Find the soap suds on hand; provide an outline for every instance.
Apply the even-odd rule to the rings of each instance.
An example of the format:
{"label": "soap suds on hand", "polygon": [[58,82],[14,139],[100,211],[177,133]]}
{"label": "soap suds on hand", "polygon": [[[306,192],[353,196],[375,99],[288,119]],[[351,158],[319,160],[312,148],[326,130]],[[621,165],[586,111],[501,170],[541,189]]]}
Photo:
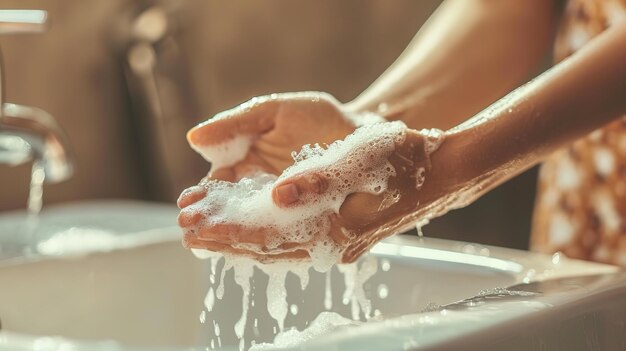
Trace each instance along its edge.
{"label": "soap suds on hand", "polygon": [[[402,141],[405,136],[406,126],[401,122],[389,122],[362,126],[345,139],[332,143],[325,149],[318,145],[306,145],[294,158],[295,162],[278,177],[267,174],[257,174],[250,178],[244,178],[236,183],[213,180],[208,180],[199,185],[206,189],[206,197],[182,210],[192,213],[202,213],[203,219],[198,225],[205,228],[217,225],[231,224],[254,228],[267,228],[278,234],[267,237],[265,241],[258,244],[234,242],[232,246],[261,254],[279,254],[288,251],[280,244],[289,243],[303,244],[297,248],[307,250],[316,268],[322,272],[339,260],[341,248],[328,238],[330,227],[329,215],[338,211],[348,194],[360,192],[378,194],[386,191],[388,178],[395,175],[394,167],[387,161],[387,157],[394,151],[396,143]],[[272,198],[272,189],[276,183],[306,172],[319,172],[325,176],[329,185],[325,193],[308,199],[303,199],[304,205],[282,208],[275,205]],[[218,152],[205,150],[206,157]],[[233,159],[222,155],[223,159]]]}
{"label": "soap suds on hand", "polygon": [[248,152],[253,140],[252,136],[246,135],[238,135],[233,138],[216,145],[202,145],[190,144],[193,149],[200,154],[203,158],[211,163],[211,171],[231,166],[239,162],[245,158]]}

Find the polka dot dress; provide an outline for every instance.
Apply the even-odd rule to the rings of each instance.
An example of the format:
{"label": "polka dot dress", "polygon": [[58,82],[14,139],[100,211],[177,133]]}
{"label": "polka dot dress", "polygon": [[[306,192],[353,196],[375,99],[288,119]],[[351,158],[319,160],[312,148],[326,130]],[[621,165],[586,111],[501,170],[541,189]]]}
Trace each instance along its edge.
{"label": "polka dot dress", "polygon": [[[571,257],[626,266],[626,119],[621,119],[595,132],[552,155],[541,167],[533,225],[531,244],[533,250],[549,253],[560,251]],[[555,45],[555,59],[559,61],[577,51],[595,36],[616,23],[626,20],[626,0],[570,0],[567,4]]]}

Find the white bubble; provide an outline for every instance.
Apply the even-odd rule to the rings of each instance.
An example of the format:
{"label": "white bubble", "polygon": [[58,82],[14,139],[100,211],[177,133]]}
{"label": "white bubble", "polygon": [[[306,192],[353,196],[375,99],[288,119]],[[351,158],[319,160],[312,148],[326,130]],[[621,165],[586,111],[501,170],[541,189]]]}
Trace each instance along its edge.
{"label": "white bubble", "polygon": [[388,297],[389,291],[388,287],[384,284],[380,284],[377,289],[377,293],[379,298],[381,299],[385,299]]}
{"label": "white bubble", "polygon": [[391,264],[389,260],[387,259],[382,259],[381,262],[381,269],[386,272],[390,270],[391,268]]}

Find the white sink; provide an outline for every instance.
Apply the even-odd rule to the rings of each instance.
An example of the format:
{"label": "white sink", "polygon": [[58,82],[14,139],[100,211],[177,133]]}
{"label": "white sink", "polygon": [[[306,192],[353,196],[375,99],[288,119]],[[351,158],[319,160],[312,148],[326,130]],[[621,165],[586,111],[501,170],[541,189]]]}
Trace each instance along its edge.
{"label": "white sink", "polygon": [[[69,205],[44,211],[37,228],[25,234],[24,214],[0,215],[0,350],[133,350],[206,348],[214,337],[213,319],[220,320],[223,348],[238,348],[232,327],[241,314],[241,290],[232,282],[232,273],[226,274],[226,295],[200,323],[204,297],[209,288],[209,261],[197,259],[180,245],[180,231],[174,226],[177,210],[170,206],[131,202],[101,202]],[[397,236],[377,245],[369,255],[378,258],[379,271],[367,284],[366,290],[382,316],[357,327],[343,328],[306,344],[306,349],[341,350],[457,350],[461,349],[552,350],[624,350],[626,342],[626,276],[614,267],[514,250],[441,240]],[[323,310],[325,275],[314,273],[307,289],[302,292],[295,277],[288,278],[288,302],[299,306],[297,315],[288,315],[285,326],[301,328]],[[258,274],[254,279],[257,289],[250,315],[259,317],[257,341],[267,341],[276,323],[264,311],[266,278]],[[349,316],[350,308],[342,303],[343,277],[335,270],[332,275],[333,311]],[[533,296],[477,296],[482,290],[513,286],[527,282],[513,289],[540,293]],[[247,335],[253,335],[253,323],[247,323]]]}

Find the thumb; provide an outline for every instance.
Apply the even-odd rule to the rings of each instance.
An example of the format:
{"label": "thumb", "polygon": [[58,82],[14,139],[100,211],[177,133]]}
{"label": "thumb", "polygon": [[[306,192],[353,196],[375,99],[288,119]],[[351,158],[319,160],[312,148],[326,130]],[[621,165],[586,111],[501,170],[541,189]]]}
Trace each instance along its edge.
{"label": "thumb", "polygon": [[255,135],[265,133],[273,128],[277,109],[279,104],[277,100],[259,98],[255,98],[234,108],[220,113],[191,129],[187,134],[187,140],[192,146],[199,147],[210,146],[220,144],[232,139],[239,135]]}
{"label": "thumb", "polygon": [[324,194],[328,189],[328,180],[323,174],[316,172],[307,172],[284,179],[275,185],[272,191],[272,197],[275,204],[280,207],[285,207],[305,204],[309,200],[316,196]]}

